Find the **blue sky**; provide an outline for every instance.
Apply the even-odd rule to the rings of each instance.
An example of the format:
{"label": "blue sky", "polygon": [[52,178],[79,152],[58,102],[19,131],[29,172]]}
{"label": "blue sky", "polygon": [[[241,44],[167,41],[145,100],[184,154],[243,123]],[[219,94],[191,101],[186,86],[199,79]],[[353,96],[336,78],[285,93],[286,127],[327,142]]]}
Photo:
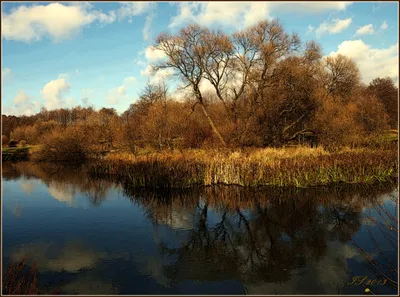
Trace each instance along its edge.
{"label": "blue sky", "polygon": [[76,3],[36,2],[22,3],[2,2],[2,114],[35,114],[42,107],[49,109],[79,105],[92,105],[96,108],[113,107],[122,112],[137,99],[138,94],[148,80],[155,81],[166,73],[160,73],[155,77],[149,75],[149,65],[160,57],[151,47],[157,35],[164,31],[175,32],[188,23],[195,22],[214,28],[220,28],[229,33],[265,19],[278,18],[288,32],[297,32],[304,41],[315,40],[322,46],[324,55],[345,54],[354,59],[360,68],[363,82],[368,83],[374,78],[380,76],[390,76],[398,83],[398,2],[391,2],[268,2],[204,2],[200,3],[186,2],[109,2],[86,2]]}

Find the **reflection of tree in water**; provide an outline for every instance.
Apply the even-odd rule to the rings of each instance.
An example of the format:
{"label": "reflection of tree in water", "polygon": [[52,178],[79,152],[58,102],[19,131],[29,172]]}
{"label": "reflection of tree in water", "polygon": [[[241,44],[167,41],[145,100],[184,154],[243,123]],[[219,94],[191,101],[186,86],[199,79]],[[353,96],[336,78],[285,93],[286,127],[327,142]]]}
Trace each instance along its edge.
{"label": "reflection of tree in water", "polygon": [[17,163],[4,163],[2,167],[3,171],[3,178],[6,180],[10,180],[17,179],[21,177],[28,179],[34,178],[39,179],[46,184],[51,195],[56,199],[67,203],[72,204],[77,192],[79,192],[85,195],[93,205],[100,205],[101,202],[106,199],[107,193],[110,188],[115,185],[113,182],[109,181],[90,178],[86,173],[86,169],[84,165],[77,165],[71,166],[49,163],[43,163],[37,164],[30,162],[19,162]]}
{"label": "reflection of tree in water", "polygon": [[[325,188],[301,190],[248,189],[231,187],[223,188],[210,188],[174,193],[158,193],[125,188],[126,194],[145,208],[154,225],[167,224],[174,229],[167,218],[178,211],[192,214],[193,222],[192,226],[188,226],[189,234],[186,240],[178,247],[171,247],[165,242],[161,241],[158,246],[164,255],[172,256],[176,260],[163,266],[165,274],[174,284],[187,279],[207,281],[238,279],[247,284],[263,282],[282,283],[293,277],[293,272],[311,262],[317,262],[326,256],[329,242],[338,242],[347,243],[360,228],[364,209],[377,203],[378,195],[389,192],[392,188],[376,186],[364,188],[356,186],[344,188]],[[213,220],[217,217],[217,223],[209,219],[210,210],[213,214]]]}
{"label": "reflection of tree in water", "polygon": [[[397,250],[397,227],[398,213],[389,213],[385,206],[379,203],[379,196],[394,191],[392,186],[349,187],[321,188],[301,190],[295,189],[223,187],[215,187],[168,192],[156,192],[143,189],[132,189],[127,185],[122,185],[126,196],[143,209],[152,222],[156,232],[160,225],[167,225],[171,229],[186,230],[184,241],[173,247],[167,240],[156,241],[163,255],[173,260],[163,264],[163,273],[173,284],[186,280],[214,281],[219,280],[238,279],[247,284],[280,283],[293,279],[293,275],[310,263],[321,262],[332,253],[331,242],[341,242],[353,247],[368,262],[370,267],[377,276],[397,280],[397,258],[393,260],[379,248],[382,238],[388,239],[392,244],[393,250]],[[84,193],[93,205],[99,205],[107,196],[108,189],[116,185],[110,181],[89,179],[83,166],[73,168],[50,165],[26,163],[3,164],[3,179],[14,179],[23,176],[27,179],[32,178],[40,178],[43,182],[66,195],[68,191]],[[352,237],[368,219],[371,228],[377,228],[384,234],[379,238],[372,238],[377,235],[371,231],[371,242],[375,245],[376,251],[384,261],[376,262]],[[372,208],[379,218],[364,214],[365,208]],[[344,259],[341,266],[347,265]],[[397,196],[392,199],[397,203]]]}
{"label": "reflection of tree in water", "polygon": [[[380,257],[371,257],[361,245],[351,238],[350,240],[353,245],[363,257],[368,264],[368,267],[378,279],[386,279],[387,285],[397,290],[398,290],[398,266],[395,264],[398,263],[398,190],[395,194],[391,193],[386,195],[379,203],[374,203],[369,212],[365,212],[363,215],[363,220],[369,235],[369,240],[373,245],[374,252]],[[391,249],[382,248],[382,242],[385,242]],[[367,288],[373,292],[378,293],[375,289]],[[354,275],[351,271],[347,271],[350,275]],[[368,287],[364,282],[364,287]],[[392,207],[388,206],[392,203]]]}

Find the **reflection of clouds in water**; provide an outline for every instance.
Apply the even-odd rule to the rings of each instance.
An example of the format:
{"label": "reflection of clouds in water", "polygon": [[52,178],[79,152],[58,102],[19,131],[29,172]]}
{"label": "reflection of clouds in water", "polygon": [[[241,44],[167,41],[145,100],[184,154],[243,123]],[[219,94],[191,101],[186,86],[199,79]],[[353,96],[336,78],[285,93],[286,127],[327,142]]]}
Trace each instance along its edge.
{"label": "reflection of clouds in water", "polygon": [[96,251],[79,241],[72,241],[67,243],[63,246],[57,245],[51,242],[35,242],[14,248],[10,258],[15,262],[25,257],[34,262],[37,266],[40,272],[51,272],[55,273],[64,271],[72,273],[78,273],[73,281],[62,286],[61,290],[63,294],[117,294],[117,288],[114,287],[111,282],[102,280],[102,275],[98,275],[95,270],[90,270],[97,267],[102,260],[122,258],[126,258],[126,255],[117,253],[110,255]]}
{"label": "reflection of clouds in water", "polygon": [[22,191],[28,195],[29,195],[36,189],[37,185],[37,181],[31,180],[22,179],[19,184]]}
{"label": "reflection of clouds in water", "polygon": [[172,229],[178,229],[189,230],[193,229],[193,217],[191,213],[187,211],[177,210],[172,210],[170,215],[166,217],[162,220],[160,220],[160,223],[169,225]]}
{"label": "reflection of clouds in water", "polygon": [[12,214],[19,218],[22,217],[23,211],[23,206],[19,204],[17,204],[12,210]]}
{"label": "reflection of clouds in water", "polygon": [[142,274],[151,276],[157,283],[165,287],[169,287],[170,281],[165,275],[164,270],[164,266],[165,264],[159,255],[153,255],[147,254],[143,253],[136,253],[134,260],[135,262],[136,269],[138,269]]}
{"label": "reflection of clouds in water", "polygon": [[99,276],[92,273],[84,273],[84,277],[80,277],[76,280],[66,284],[66,285],[62,286],[62,293],[65,294],[80,294],[80,295],[84,294],[97,295],[118,294],[117,288],[113,286],[113,284],[109,282],[105,282],[99,279]]}
{"label": "reflection of clouds in water", "polygon": [[316,293],[321,294],[338,294],[341,287],[350,280],[350,276],[346,273],[347,264],[347,260],[362,257],[358,251],[353,247],[349,245],[342,245],[339,243],[329,243],[326,254],[324,258],[317,262],[310,263],[304,268],[297,270],[293,270],[291,273],[291,279],[283,284],[272,283],[250,284],[246,285],[248,293],[256,295],[259,294],[287,294],[291,295],[306,294],[312,294]]}
{"label": "reflection of clouds in water", "polygon": [[75,192],[73,188],[66,184],[53,181],[49,183],[48,187],[48,191],[51,196],[57,200],[61,202],[63,202],[69,205],[69,206],[73,206],[74,204]]}
{"label": "reflection of clouds in water", "polygon": [[12,261],[17,261],[26,256],[36,263],[40,271],[60,271],[77,272],[81,269],[94,267],[97,262],[106,257],[104,253],[97,252],[79,242],[70,242],[63,246],[58,246],[53,243],[37,242],[19,246],[15,248],[11,255]]}

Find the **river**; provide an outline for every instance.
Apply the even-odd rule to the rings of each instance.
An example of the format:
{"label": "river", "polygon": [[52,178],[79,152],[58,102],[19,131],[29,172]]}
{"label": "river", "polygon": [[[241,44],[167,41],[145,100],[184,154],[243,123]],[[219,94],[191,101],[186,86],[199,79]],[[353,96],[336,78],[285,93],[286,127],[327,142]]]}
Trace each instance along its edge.
{"label": "river", "polygon": [[61,286],[61,294],[325,294],[364,294],[366,287],[375,294],[398,294],[398,189],[396,185],[356,186],[305,189],[218,187],[166,192],[131,188],[111,181],[91,179],[85,172],[85,167],[65,167],[18,162],[2,164],[2,237],[4,266],[25,257],[36,263],[40,273],[40,284],[49,288]]}

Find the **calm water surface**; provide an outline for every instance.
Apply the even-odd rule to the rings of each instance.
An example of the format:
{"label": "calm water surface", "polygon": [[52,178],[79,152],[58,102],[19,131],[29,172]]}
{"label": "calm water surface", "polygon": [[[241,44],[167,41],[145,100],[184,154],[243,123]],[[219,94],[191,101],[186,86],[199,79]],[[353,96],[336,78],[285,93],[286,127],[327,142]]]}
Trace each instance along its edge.
{"label": "calm water surface", "polygon": [[[210,188],[167,193],[131,189],[126,185],[119,185],[108,181],[92,180],[84,172],[84,168],[64,168],[26,163],[3,164],[2,187],[3,261],[5,265],[26,256],[38,265],[41,285],[62,285],[61,293],[66,294],[363,294],[366,286],[376,294],[397,294],[398,214],[397,210],[398,188],[393,186],[323,188],[303,190],[283,190],[267,188],[253,190],[231,187]],[[381,285],[351,284],[354,276],[365,276],[369,279],[386,280],[386,285]]]}

